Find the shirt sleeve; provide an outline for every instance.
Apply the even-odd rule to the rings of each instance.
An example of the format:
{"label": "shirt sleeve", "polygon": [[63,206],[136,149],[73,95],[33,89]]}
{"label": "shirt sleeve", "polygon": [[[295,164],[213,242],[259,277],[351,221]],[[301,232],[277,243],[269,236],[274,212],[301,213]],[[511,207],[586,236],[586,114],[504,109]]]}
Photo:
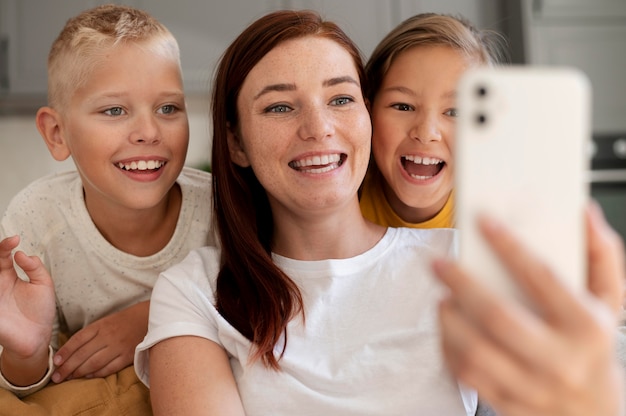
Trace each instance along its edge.
{"label": "shirt sleeve", "polygon": [[179,336],[197,336],[219,343],[218,330],[214,305],[213,289],[209,277],[217,275],[219,257],[215,257],[215,248],[205,248],[202,252],[193,250],[184,261],[161,273],[152,291],[150,307],[148,332],[145,338],[137,347],[135,353],[135,370],[139,378],[145,385],[149,387],[149,349],[156,344],[166,339]]}
{"label": "shirt sleeve", "polygon": [[[48,363],[48,369],[46,373],[42,379],[38,382],[32,385],[26,386],[16,386],[12,384],[4,378],[4,376],[0,371],[0,388],[10,391],[20,398],[36,392],[40,390],[47,385],[51,378],[52,374],[54,370],[53,358],[54,352],[52,346],[49,346]],[[0,355],[2,351],[2,347],[0,345]]]}

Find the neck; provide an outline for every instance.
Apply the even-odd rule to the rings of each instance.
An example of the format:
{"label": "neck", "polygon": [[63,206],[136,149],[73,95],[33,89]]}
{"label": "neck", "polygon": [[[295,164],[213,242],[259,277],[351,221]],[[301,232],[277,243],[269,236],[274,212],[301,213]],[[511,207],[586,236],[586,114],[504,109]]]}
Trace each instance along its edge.
{"label": "neck", "polygon": [[118,249],[133,255],[142,257],[155,254],[163,249],[169,242],[175,231],[182,202],[182,197],[180,189],[177,185],[172,187],[168,194],[160,203],[155,206],[143,209],[122,208],[118,207],[105,209],[97,204],[93,207],[87,202],[88,211],[95,225],[106,240]]}
{"label": "neck", "polygon": [[275,226],[274,230],[273,251],[277,254],[290,258],[301,260],[315,260],[349,258],[361,254],[370,249],[384,236],[385,228],[374,224],[364,219],[360,211],[358,199],[356,199],[332,214],[322,213],[315,215],[307,215],[306,219],[283,213],[277,213],[273,208]]}
{"label": "neck", "polygon": [[398,198],[392,189],[385,183],[383,190],[386,199],[389,204],[395,213],[405,222],[413,224],[418,224],[433,219],[445,206],[450,196],[450,193],[447,194],[432,205],[421,207],[408,206]]}

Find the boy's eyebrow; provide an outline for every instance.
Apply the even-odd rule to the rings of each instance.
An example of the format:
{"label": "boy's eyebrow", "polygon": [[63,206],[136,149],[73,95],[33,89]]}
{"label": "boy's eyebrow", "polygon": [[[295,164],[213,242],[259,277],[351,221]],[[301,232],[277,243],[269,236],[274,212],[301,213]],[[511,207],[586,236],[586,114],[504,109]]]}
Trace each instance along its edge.
{"label": "boy's eyebrow", "polygon": [[[295,91],[297,88],[295,84],[291,83],[280,83],[278,84],[272,84],[264,87],[254,98],[255,100],[267,93],[274,91]],[[337,85],[343,83],[352,83],[359,87],[359,84],[353,77],[349,76],[343,76],[339,77],[336,77],[323,81],[322,86],[327,87]]]}
{"label": "boy's eyebrow", "polygon": [[[111,92],[106,92],[96,96],[92,97],[92,100],[103,99],[115,99],[132,95],[125,91],[109,91]],[[168,99],[184,100],[185,96],[183,91],[177,90],[170,91],[166,91],[159,94],[159,97],[170,98]]]}

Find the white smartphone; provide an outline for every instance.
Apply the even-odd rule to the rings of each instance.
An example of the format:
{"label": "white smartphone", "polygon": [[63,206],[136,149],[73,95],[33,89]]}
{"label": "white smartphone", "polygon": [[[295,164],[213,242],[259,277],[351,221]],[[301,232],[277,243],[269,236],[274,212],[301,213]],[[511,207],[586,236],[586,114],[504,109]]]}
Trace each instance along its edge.
{"label": "white smartphone", "polygon": [[591,89],[589,81],[583,73],[571,68],[549,67],[510,66],[506,67],[473,69],[464,74],[458,86],[458,115],[455,149],[455,175],[457,226],[460,231],[460,262],[470,272],[500,294],[526,302],[525,298],[477,229],[476,218],[478,214],[488,214],[509,227],[517,237],[575,290],[586,288],[586,243],[584,213],[589,193],[586,177],[590,164],[590,147]]}

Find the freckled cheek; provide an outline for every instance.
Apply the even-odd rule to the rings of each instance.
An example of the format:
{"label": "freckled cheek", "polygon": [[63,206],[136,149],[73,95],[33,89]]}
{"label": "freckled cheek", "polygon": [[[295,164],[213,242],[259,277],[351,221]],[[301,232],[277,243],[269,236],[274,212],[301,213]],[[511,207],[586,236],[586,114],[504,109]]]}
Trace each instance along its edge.
{"label": "freckled cheek", "polygon": [[371,142],[372,136],[372,122],[370,116],[369,118],[369,113],[365,112],[362,117],[361,117],[353,123],[348,124],[354,126],[354,130],[355,134],[359,134],[362,142]]}
{"label": "freckled cheek", "polygon": [[371,123],[369,117],[364,117],[359,124],[356,125],[360,128],[354,129],[354,134],[358,134],[359,139],[357,143],[357,147],[360,152],[359,158],[364,165],[367,166],[370,157],[370,153],[372,145],[372,132]]}

